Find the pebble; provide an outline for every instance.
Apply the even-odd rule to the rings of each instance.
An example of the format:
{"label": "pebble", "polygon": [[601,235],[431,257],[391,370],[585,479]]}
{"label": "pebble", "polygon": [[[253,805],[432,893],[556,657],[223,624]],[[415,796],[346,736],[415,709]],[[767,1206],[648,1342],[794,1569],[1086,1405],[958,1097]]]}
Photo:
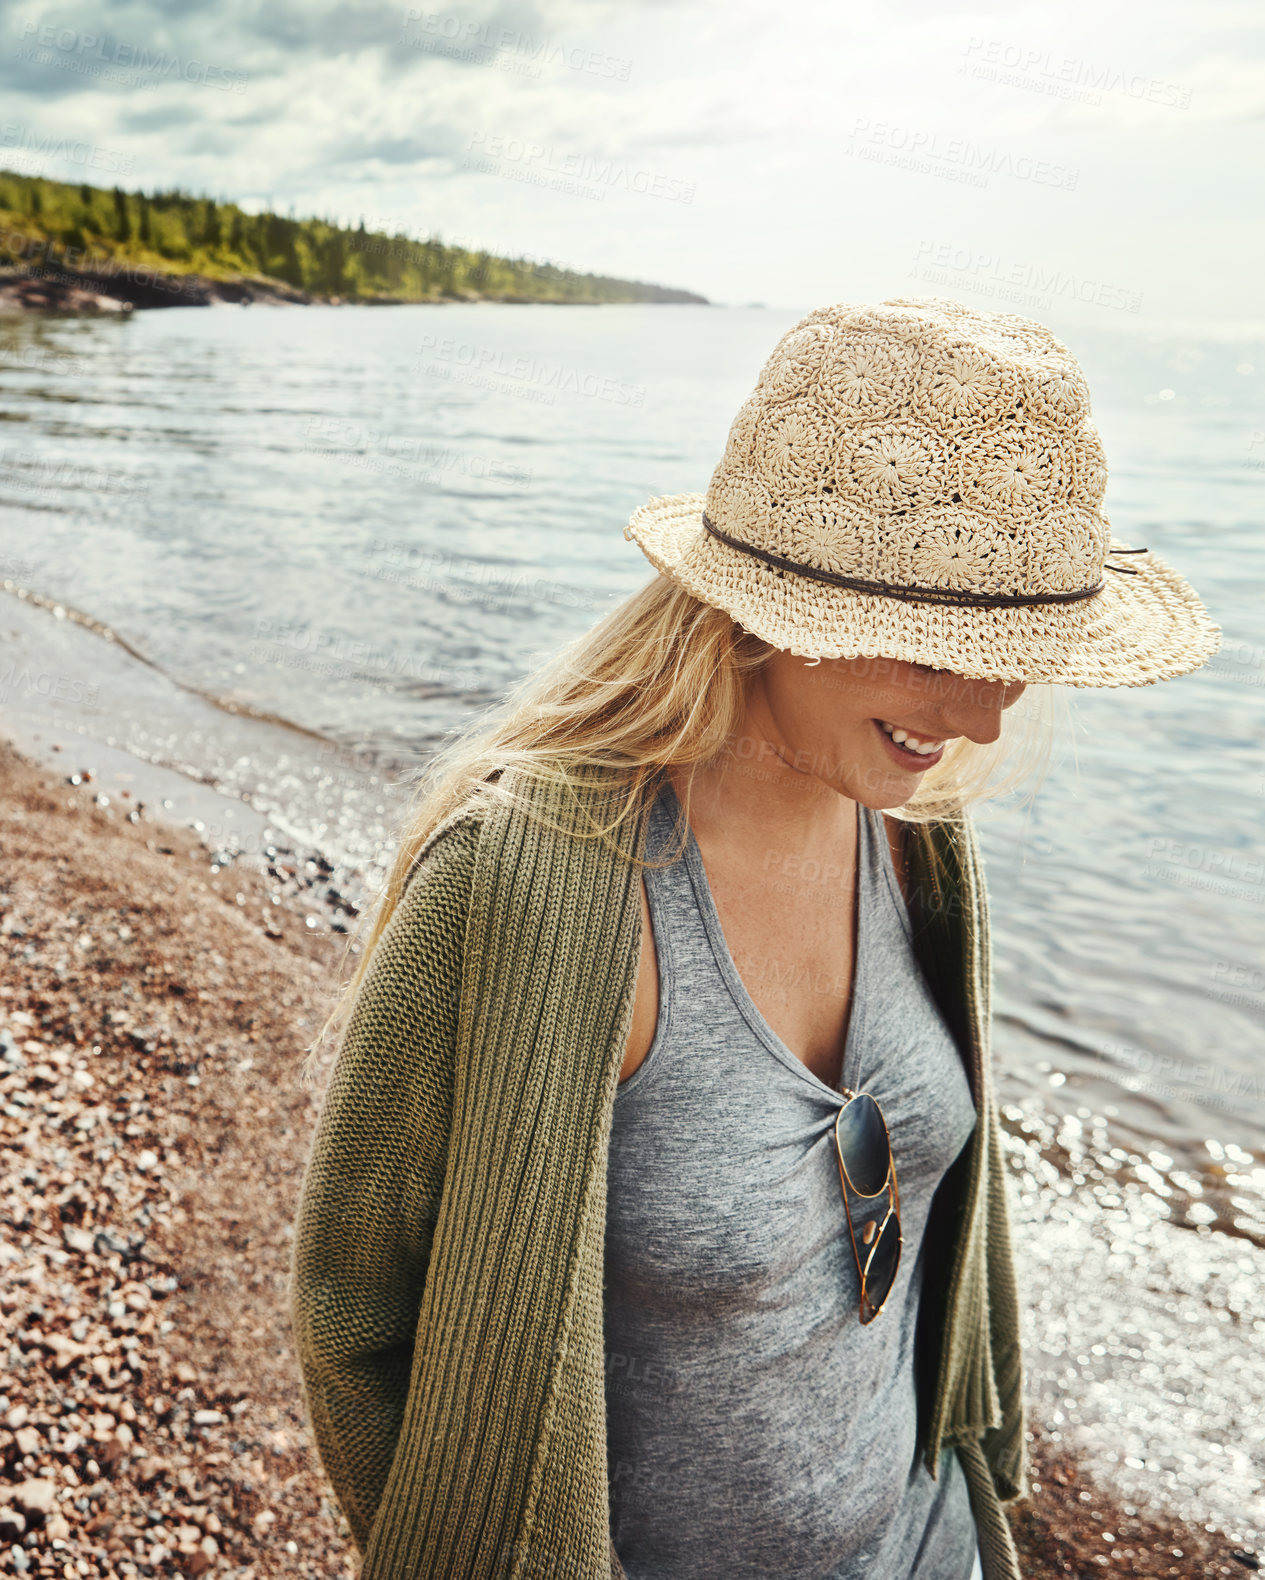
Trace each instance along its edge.
{"label": "pebble", "polygon": [[37,1478],[29,1478],[9,1488],[9,1493],[17,1507],[29,1516],[34,1514],[45,1515],[52,1509],[57,1487],[52,1480]]}

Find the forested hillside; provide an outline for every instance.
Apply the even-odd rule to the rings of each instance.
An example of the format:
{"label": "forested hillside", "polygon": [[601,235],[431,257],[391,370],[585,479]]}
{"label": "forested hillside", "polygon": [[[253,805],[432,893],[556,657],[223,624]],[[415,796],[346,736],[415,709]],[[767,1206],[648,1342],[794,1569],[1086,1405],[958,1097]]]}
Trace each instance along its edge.
{"label": "forested hillside", "polygon": [[195,274],[217,279],[263,275],[320,298],[419,301],[477,297],[564,302],[705,302],[704,298],[689,292],[569,270],[530,257],[513,259],[444,244],[438,237],[426,239],[341,227],[318,218],[298,219],[274,213],[248,214],[235,205],[174,190],[145,193],[59,182],[0,169],[0,265],[36,264],[39,241],[55,243],[66,266],[86,270],[116,268],[122,263],[173,274]]}

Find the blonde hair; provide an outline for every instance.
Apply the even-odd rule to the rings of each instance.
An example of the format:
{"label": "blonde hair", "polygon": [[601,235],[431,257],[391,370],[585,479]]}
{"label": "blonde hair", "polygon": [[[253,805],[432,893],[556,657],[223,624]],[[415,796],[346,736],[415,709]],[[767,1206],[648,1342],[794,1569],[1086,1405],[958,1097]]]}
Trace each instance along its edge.
{"label": "blonde hair", "polygon": [[[741,724],[749,679],[778,651],[737,624],[729,614],[697,599],[663,574],[659,574],[517,683],[493,709],[486,710],[439,749],[416,775],[392,864],[374,910],[364,912],[346,947],[353,954],[368,917],[372,918],[359,962],[314,1041],[303,1066],[305,1076],[323,1040],[342,1031],[378,940],[398,904],[415,863],[431,834],[457,809],[482,801],[513,802],[514,769],[524,782],[546,780],[577,788],[593,775],[615,768],[625,773],[628,792],[613,823],[591,829],[625,859],[635,859],[611,837],[626,819],[638,814],[649,782],[668,766],[687,770],[680,834],[688,821],[693,774],[723,753]],[[914,797],[890,815],[915,824],[954,818],[967,804],[1004,794],[1030,775],[1048,749],[1052,733],[1033,695],[1050,689],[1030,687],[1008,711],[1000,740],[984,747],[961,737],[951,741],[939,763],[923,775]]]}

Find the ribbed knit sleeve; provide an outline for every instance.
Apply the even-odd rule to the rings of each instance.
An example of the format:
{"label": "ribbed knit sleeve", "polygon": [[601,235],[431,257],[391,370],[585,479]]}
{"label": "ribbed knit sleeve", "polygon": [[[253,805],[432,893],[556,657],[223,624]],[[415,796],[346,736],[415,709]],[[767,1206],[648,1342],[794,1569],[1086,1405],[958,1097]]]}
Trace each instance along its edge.
{"label": "ribbed knit sleeve", "polygon": [[351,1012],[319,1118],[299,1196],[291,1274],[290,1314],[304,1394],[318,1453],[360,1552],[364,1554],[399,1439],[408,1394],[414,1343],[447,1159],[465,930],[479,826],[476,818],[462,816],[433,838],[375,948]]}
{"label": "ribbed knit sleeve", "polygon": [[[993,1081],[991,940],[987,886],[975,830],[970,818],[920,827],[911,848],[911,865],[926,927],[925,957],[929,978],[968,1054],[979,1121],[963,1158],[951,1256],[936,1317],[940,1327],[939,1372],[924,1456],[933,1477],[942,1442],[955,1442],[965,1472],[977,1528],[985,1580],[1021,1580],[1018,1560],[1003,1503],[1026,1492],[1024,1416],[1020,1318],[1010,1239],[1005,1158]],[[942,892],[931,881],[933,850],[947,882]]]}
{"label": "ribbed knit sleeve", "polygon": [[484,821],[471,898],[453,1100],[452,1141],[401,1439],[366,1553],[361,1580],[605,1580],[610,1572],[602,1322],[606,1149],[618,1070],[631,1019],[640,936],[638,874],[596,839],[580,837],[591,814],[606,822],[613,803],[603,798],[569,810],[563,790],[549,782],[517,785],[514,806],[490,808]]}
{"label": "ribbed knit sleeve", "polygon": [[[981,1445],[999,1498],[1006,1501],[1029,1495],[1020,1304],[1015,1275],[1008,1195],[1009,1176],[993,1081],[989,1079],[987,1245],[990,1358],[1001,1418],[998,1426],[982,1434]],[[975,877],[979,963],[976,978],[980,998],[979,1013],[987,1060],[992,1063],[992,935],[987,888],[977,835],[970,829],[971,854]]]}

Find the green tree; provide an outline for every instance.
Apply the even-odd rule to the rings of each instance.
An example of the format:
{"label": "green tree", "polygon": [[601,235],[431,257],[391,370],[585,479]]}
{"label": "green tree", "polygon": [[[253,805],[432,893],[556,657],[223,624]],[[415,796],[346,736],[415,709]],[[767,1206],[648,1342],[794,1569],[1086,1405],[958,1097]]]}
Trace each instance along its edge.
{"label": "green tree", "polygon": [[132,232],[131,220],[126,195],[117,184],[113,189],[113,196],[115,211],[115,224],[114,229],[115,239],[124,244],[131,240]]}
{"label": "green tree", "polygon": [[344,233],[336,230],[330,237],[325,250],[325,262],[323,276],[326,290],[329,294],[340,295],[345,293],[345,277],[347,261],[347,246]]}
{"label": "green tree", "polygon": [[209,201],[205,204],[201,234],[201,243],[204,248],[214,251],[220,247],[222,238],[221,221],[219,207],[214,201]]}

